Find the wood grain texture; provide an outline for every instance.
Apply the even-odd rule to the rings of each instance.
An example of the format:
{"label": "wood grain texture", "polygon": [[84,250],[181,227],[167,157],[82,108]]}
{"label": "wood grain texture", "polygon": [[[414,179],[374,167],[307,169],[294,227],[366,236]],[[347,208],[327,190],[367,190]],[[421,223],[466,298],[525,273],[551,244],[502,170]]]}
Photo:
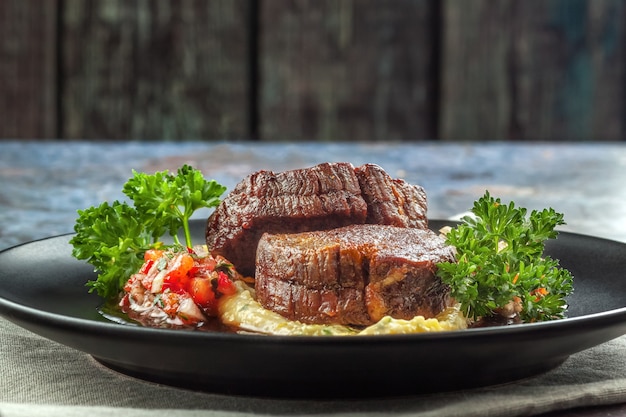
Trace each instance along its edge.
{"label": "wood grain texture", "polygon": [[436,22],[430,19],[431,3],[426,1],[401,0],[382,2],[374,0],[340,1],[273,0],[260,2],[260,67],[259,100],[261,137],[266,140],[401,140],[434,138],[434,114],[431,79],[433,68],[433,36]]}
{"label": "wood grain texture", "polygon": [[446,0],[443,9],[442,83],[440,137],[447,140],[618,140],[624,138],[626,42],[623,24],[626,18],[624,3],[618,0],[552,0],[532,2],[520,2],[513,0],[480,0],[469,2]]}
{"label": "wood grain texture", "polygon": [[500,0],[392,0],[134,0],[6,0],[0,1],[0,138],[150,140],[230,140],[258,138],[268,141],[383,141],[431,139],[458,140],[613,141],[626,139],[626,5],[622,0],[554,0],[532,1]]}
{"label": "wood grain texture", "polygon": [[0,4],[0,138],[11,138],[16,139],[27,138],[44,139],[56,137],[57,110],[56,95],[56,0],[42,2],[34,0],[2,0]]}
{"label": "wood grain texture", "polygon": [[248,9],[248,0],[218,0],[214,1],[186,0],[175,2],[167,0],[140,0],[136,1],[112,0],[105,2],[77,0],[65,0],[63,13],[62,112],[64,123],[62,136],[72,139],[136,139],[173,140],[196,139],[233,139],[246,137],[248,132],[247,108],[248,86],[246,69],[248,56],[246,24]]}

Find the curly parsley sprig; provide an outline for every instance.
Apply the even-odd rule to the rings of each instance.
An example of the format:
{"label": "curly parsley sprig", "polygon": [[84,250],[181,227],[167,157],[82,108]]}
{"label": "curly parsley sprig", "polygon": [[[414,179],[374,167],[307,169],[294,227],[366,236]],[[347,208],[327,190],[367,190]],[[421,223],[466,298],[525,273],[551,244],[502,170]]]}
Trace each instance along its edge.
{"label": "curly parsley sprig", "polygon": [[458,256],[455,263],[438,263],[438,276],[451,287],[451,295],[461,304],[461,308],[467,317],[475,320],[502,313],[512,303],[517,306],[520,319],[525,322],[542,321],[563,318],[567,306],[565,298],[573,291],[573,279],[570,272],[560,267],[558,261],[543,254],[546,240],[557,238],[556,226],[564,224],[563,215],[551,208],[540,211],[534,210],[527,216],[526,208],[517,208],[512,201],[507,205],[487,193],[475,202],[472,210],[473,216],[465,216],[457,227],[451,229],[447,235],[447,243],[455,247]]}
{"label": "curly parsley sprig", "polygon": [[192,247],[189,225],[189,220],[195,211],[204,207],[208,208],[217,206],[220,202],[220,197],[226,188],[213,180],[209,181],[205,180],[201,172],[185,164],[178,171],[176,176],[170,174],[166,171],[156,173],[151,175],[133,170],[133,177],[129,179],[123,188],[123,192],[133,201],[136,208],[146,223],[146,228],[151,230],[154,238],[159,239],[168,230],[175,243],[181,244],[177,234],[180,229],[184,230],[185,243],[187,247]]}
{"label": "curly parsley sprig", "polygon": [[117,296],[132,273],[136,272],[143,263],[143,254],[148,249],[163,246],[161,239],[168,231],[176,244],[183,245],[177,235],[182,227],[184,235],[184,244],[188,247],[192,247],[189,220],[195,211],[204,207],[208,208],[217,206],[220,202],[220,196],[227,189],[213,180],[205,180],[201,172],[187,165],[183,165],[174,176],[167,171],[157,172],[153,175],[133,171],[133,176],[124,184],[123,191],[133,203],[132,206],[125,202],[116,201],[111,204],[104,202],[100,206],[78,211],[79,216],[76,221],[74,229],[77,234],[69,241],[73,246],[72,255],[93,265],[98,275],[96,280],[88,281],[87,285],[102,297],[108,299]]}

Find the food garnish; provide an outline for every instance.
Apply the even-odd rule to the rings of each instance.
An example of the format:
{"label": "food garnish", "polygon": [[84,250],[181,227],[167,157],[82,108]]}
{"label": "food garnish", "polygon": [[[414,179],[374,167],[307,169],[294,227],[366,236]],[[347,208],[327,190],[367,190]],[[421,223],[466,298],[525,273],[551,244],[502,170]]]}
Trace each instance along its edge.
{"label": "food garnish", "polygon": [[[137,272],[144,263],[144,253],[150,249],[160,249],[164,247],[161,239],[168,231],[176,245],[184,248],[192,248],[189,221],[194,212],[198,209],[216,207],[220,202],[220,197],[227,188],[212,180],[205,180],[201,172],[186,164],[178,169],[176,175],[170,174],[167,170],[153,174],[140,173],[133,170],[133,176],[124,184],[123,192],[134,204],[116,201],[111,204],[104,202],[99,206],[77,211],[79,215],[74,228],[76,235],[69,241],[73,246],[72,255],[93,265],[98,275],[97,279],[87,283],[91,291],[95,291],[103,298],[110,299],[118,296],[131,275]],[[179,240],[178,233],[182,227],[184,234],[184,241]]]}
{"label": "food garnish", "polygon": [[202,326],[213,317],[217,317],[219,305],[224,299],[236,293],[235,281],[240,279],[232,264],[224,258],[211,256],[203,244],[190,249],[175,245],[167,249],[150,249],[144,253],[144,263],[138,272],[132,274],[124,286],[124,294],[118,304],[119,309],[133,320],[151,327],[177,328]]}
{"label": "food garnish", "polygon": [[545,240],[557,238],[555,227],[564,224],[563,215],[550,208],[541,211],[533,210],[527,217],[527,209],[515,207],[513,201],[506,205],[486,192],[474,205],[471,211],[474,215],[462,217],[462,223],[447,232],[445,241],[456,248],[456,262],[438,263],[438,276],[451,287],[451,296],[461,304],[461,312],[469,319],[476,320],[497,316],[518,317],[520,322],[536,322],[564,318],[567,306],[566,297],[573,291],[572,274],[559,266],[559,261],[544,255]]}
{"label": "food garnish", "polygon": [[[220,198],[226,188],[213,180],[207,181],[198,170],[184,164],[175,175],[165,171],[149,174],[133,171],[133,176],[124,184],[123,191],[130,203],[117,201],[79,211],[74,230],[72,255],[93,265],[98,279],[88,281],[87,286],[132,320],[153,327],[209,328],[275,334],[337,335],[410,333],[461,329],[473,326],[477,323],[502,324],[502,317],[508,323],[550,320],[564,317],[567,306],[565,298],[572,292],[572,275],[554,259],[544,255],[544,241],[557,237],[555,227],[564,224],[563,215],[550,208],[528,214],[526,209],[503,204],[488,193],[474,203],[473,216],[464,217],[461,224],[448,230],[445,239],[432,233],[433,240],[422,248],[433,259],[429,275],[444,291],[443,311],[425,316],[398,316],[396,307],[369,322],[336,321],[332,304],[324,304],[324,313],[333,319],[320,322],[307,318],[303,322],[265,305],[257,290],[265,288],[252,276],[241,276],[238,263],[231,262],[231,257],[212,248],[207,234],[207,245],[193,246],[189,225],[190,219],[197,209],[218,207],[212,217],[222,209],[229,197],[222,202]],[[382,169],[370,166],[356,170],[362,174],[367,171],[376,178],[375,184],[395,184],[410,201],[421,206],[403,220],[404,227],[384,226],[399,221],[393,209],[405,200],[388,200],[386,210],[370,207],[371,191],[358,182],[353,188],[365,194],[367,206],[362,204],[363,216],[349,224],[362,232],[369,227],[392,234],[395,239],[409,234],[407,230],[424,224],[410,223],[415,218],[425,220],[425,198],[419,187],[391,180]],[[406,291],[399,297],[416,296],[406,282],[410,262],[401,260],[401,264],[385,263],[385,267],[394,266],[393,274],[381,277],[380,286],[384,285]],[[309,274],[312,280],[324,276],[325,269],[311,262]],[[373,224],[362,224],[371,209],[391,217],[373,218]],[[445,248],[450,256],[433,258],[436,241]],[[251,218],[240,223],[249,228],[256,214],[252,205]],[[366,289],[366,301],[372,303],[374,292]],[[306,232],[299,235],[321,236],[328,232]],[[174,244],[165,244],[162,239],[168,232]],[[301,208],[295,207],[298,221],[307,221],[301,215]],[[389,259],[400,259],[398,253],[392,252]],[[342,164],[349,174],[351,165]],[[279,274],[277,284],[285,284]],[[293,232],[287,227],[285,237]],[[293,231],[302,229],[296,223]],[[284,214],[281,206],[277,215]],[[250,204],[236,200],[236,204]]]}

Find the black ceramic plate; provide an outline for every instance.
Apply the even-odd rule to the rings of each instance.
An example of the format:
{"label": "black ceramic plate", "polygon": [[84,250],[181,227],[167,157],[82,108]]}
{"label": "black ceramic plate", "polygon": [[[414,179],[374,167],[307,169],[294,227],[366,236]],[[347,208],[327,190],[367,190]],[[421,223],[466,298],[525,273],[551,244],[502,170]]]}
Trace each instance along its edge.
{"label": "black ceramic plate", "polygon": [[[497,384],[535,375],[558,366],[570,355],[617,337],[626,334],[626,244],[571,233],[563,233],[548,245],[547,252],[575,274],[575,292],[570,299],[569,319],[550,322],[427,334],[356,337],[302,337],[247,335],[152,329],[112,323],[101,317],[97,311],[100,301],[95,295],[87,293],[84,283],[93,277],[92,267],[71,257],[70,235],[54,237],[11,248],[0,253],[0,314],[29,330],[89,354],[107,366],[132,376],[168,384],[215,392],[277,396],[344,396],[416,394]],[[204,222],[193,222],[196,239],[202,239]],[[447,222],[431,221],[431,227],[436,230]]]}

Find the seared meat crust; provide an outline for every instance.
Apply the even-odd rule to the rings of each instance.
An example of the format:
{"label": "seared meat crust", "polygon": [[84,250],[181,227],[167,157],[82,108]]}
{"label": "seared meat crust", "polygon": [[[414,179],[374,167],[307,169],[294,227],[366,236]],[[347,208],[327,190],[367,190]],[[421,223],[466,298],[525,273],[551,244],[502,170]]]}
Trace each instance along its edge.
{"label": "seared meat crust", "polygon": [[363,224],[322,231],[305,232],[294,234],[263,234],[257,249],[256,284],[257,298],[264,307],[277,312],[290,319],[308,323],[332,323],[354,325],[368,325],[376,322],[386,315],[402,319],[409,319],[419,314],[429,319],[440,313],[449,304],[449,288],[436,277],[436,263],[455,259],[452,248],[446,245],[443,239],[430,230],[381,225]]}
{"label": "seared meat crust", "polygon": [[215,256],[220,255],[230,260],[242,275],[254,276],[257,245],[263,233],[291,233],[331,229],[354,224],[384,224],[423,229],[427,228],[426,211],[426,195],[422,188],[390,177],[384,170],[376,165],[369,164],[354,168],[350,163],[325,163],[309,168],[281,172],[261,171],[252,174],[239,183],[207,220],[206,239],[209,250]]}

